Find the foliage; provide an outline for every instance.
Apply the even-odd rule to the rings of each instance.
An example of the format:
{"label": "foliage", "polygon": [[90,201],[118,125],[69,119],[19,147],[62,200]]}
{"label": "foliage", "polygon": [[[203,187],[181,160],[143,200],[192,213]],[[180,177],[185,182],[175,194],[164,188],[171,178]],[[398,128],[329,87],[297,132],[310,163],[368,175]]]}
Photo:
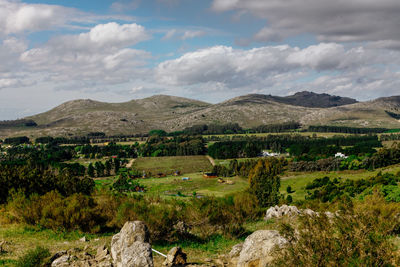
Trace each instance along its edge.
{"label": "foliage", "polygon": [[89,232],[95,232],[99,231],[103,220],[101,216],[95,209],[97,205],[92,197],[81,194],[74,194],[68,197],[64,197],[56,191],[51,191],[42,196],[37,195],[33,195],[27,198],[20,192],[12,195],[11,199],[7,205],[7,208],[16,221],[32,225],[36,225],[55,230],[79,230]]}
{"label": "foliage", "polygon": [[382,192],[385,197],[387,197],[387,200],[394,201],[398,199],[399,190],[398,183],[400,180],[400,176],[388,173],[383,174],[379,173],[377,175],[368,179],[350,180],[341,180],[335,179],[331,180],[329,177],[319,178],[306,185],[308,196],[305,198],[312,200],[317,199],[323,202],[331,202],[341,198],[344,195],[352,197],[362,194],[368,194],[372,191],[374,187],[378,186],[382,187]]}
{"label": "foliage", "polygon": [[51,255],[48,249],[38,246],[34,249],[30,250],[24,255],[20,257],[16,263],[16,267],[36,267],[44,265],[45,261],[45,259],[51,256]]}
{"label": "foliage", "polygon": [[65,196],[68,196],[77,193],[90,194],[94,188],[94,180],[87,178],[82,178],[72,175],[68,169],[65,170],[59,173],[50,170],[44,170],[38,167],[28,165],[24,166],[6,166],[8,165],[0,167],[0,203],[5,203],[9,195],[10,191],[21,191],[27,196],[34,194],[42,195],[52,190],[56,190]]}
{"label": "foliage", "polygon": [[267,207],[275,205],[279,202],[279,197],[280,179],[278,175],[281,173],[283,165],[283,160],[279,160],[275,158],[270,158],[263,160],[259,160],[254,168],[250,172],[249,178],[250,188],[250,192],[254,194],[257,198],[259,203],[262,207]]}
{"label": "foliage", "polygon": [[122,193],[123,192],[135,192],[139,190],[143,190],[143,192],[145,188],[136,180],[132,179],[129,178],[127,173],[121,173],[117,178],[115,182],[112,185],[113,190],[115,190]]}
{"label": "foliage", "polygon": [[324,132],[337,133],[358,134],[371,134],[382,133],[388,130],[385,128],[360,128],[341,126],[326,126],[320,125],[318,126],[309,126],[308,129],[309,132]]}
{"label": "foliage", "polygon": [[286,224],[282,224],[281,233],[290,241],[287,248],[277,252],[277,258],[274,265],[281,266],[399,266],[400,262],[399,256],[396,252],[396,246],[391,242],[392,235],[398,231],[400,224],[399,215],[400,211],[400,207],[396,204],[386,202],[383,197],[376,194],[367,197],[364,202],[358,202],[344,201],[340,209],[340,213],[332,219],[323,214],[316,216],[304,216],[300,217],[300,224],[295,229],[292,225]]}
{"label": "foliage", "polygon": [[25,136],[20,136],[22,137],[14,137],[6,138],[4,141],[5,144],[17,145],[22,144],[28,144],[30,143],[30,139],[29,138]]}
{"label": "foliage", "polygon": [[191,135],[197,135],[218,134],[233,134],[242,133],[243,129],[236,123],[227,123],[229,124],[218,125],[220,124],[200,125],[196,125],[189,127],[185,128],[183,132],[186,134]]}

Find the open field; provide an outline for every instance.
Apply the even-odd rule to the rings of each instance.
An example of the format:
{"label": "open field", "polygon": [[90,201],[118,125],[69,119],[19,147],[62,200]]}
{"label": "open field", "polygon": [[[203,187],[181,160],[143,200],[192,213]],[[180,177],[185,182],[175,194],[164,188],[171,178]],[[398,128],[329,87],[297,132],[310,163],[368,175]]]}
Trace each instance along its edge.
{"label": "open field", "polygon": [[[140,179],[138,180],[141,185],[145,186],[146,190],[146,194],[161,196],[165,197],[172,196],[177,196],[179,193],[185,196],[193,196],[194,191],[198,195],[203,195],[221,197],[225,196],[229,194],[244,190],[248,185],[247,179],[236,177],[224,178],[225,181],[231,181],[235,183],[233,184],[219,183],[217,178],[204,178],[202,173],[193,173],[180,176],[169,176],[161,178],[156,178]],[[95,179],[96,187],[99,189],[103,187],[111,185],[114,180],[113,176],[106,178]],[[191,180],[186,181],[181,178],[187,177]]]}
{"label": "open field", "polygon": [[202,172],[206,172],[211,170],[212,166],[209,160],[206,156],[179,156],[175,157],[159,157],[157,158],[153,157],[139,158],[134,161],[133,167],[141,171],[151,172],[153,174],[161,173],[172,174],[176,171],[179,171],[183,174],[187,173]]}
{"label": "open field", "polygon": [[[194,173],[176,177],[172,176],[163,178],[153,178],[140,180],[140,183],[146,186],[148,194],[163,195],[175,195],[179,192],[185,195],[192,196],[194,191],[197,194],[212,196],[222,197],[228,194],[240,191],[246,188],[248,185],[247,179],[240,178],[238,177],[224,178],[224,180],[229,180],[235,183],[231,185],[224,183],[219,183],[217,178],[203,178],[202,173]],[[182,177],[190,177],[189,181],[182,180]]]}

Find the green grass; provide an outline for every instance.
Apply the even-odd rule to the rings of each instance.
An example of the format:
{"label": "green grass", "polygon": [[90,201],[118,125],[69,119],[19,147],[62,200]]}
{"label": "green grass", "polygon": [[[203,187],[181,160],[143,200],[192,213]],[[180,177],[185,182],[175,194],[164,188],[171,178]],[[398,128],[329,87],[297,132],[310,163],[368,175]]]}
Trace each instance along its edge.
{"label": "green grass", "polygon": [[[51,253],[72,248],[79,248],[83,249],[87,244],[94,249],[98,246],[105,243],[110,244],[111,234],[103,235],[84,234],[77,231],[67,232],[59,232],[46,229],[39,229],[41,228],[14,224],[0,224],[0,240],[4,240],[7,241],[6,249],[5,253],[0,254],[0,266],[14,266],[16,259],[25,254],[29,250],[37,246],[41,246],[49,249]],[[84,236],[90,241],[86,243],[78,240]]]}
{"label": "green grass", "polygon": [[[138,182],[145,186],[147,190],[146,194],[166,196],[171,195],[175,195],[179,192],[188,196],[192,196],[194,191],[195,193],[203,195],[222,197],[228,194],[240,191],[246,188],[248,185],[247,179],[244,179],[237,177],[228,178],[223,180],[230,180],[236,182],[232,185],[218,183],[218,179],[203,178],[202,173],[194,173],[176,177],[175,176],[171,176],[163,178],[157,178],[143,179]],[[189,177],[190,181],[183,181],[182,177]]]}
{"label": "green grass", "polygon": [[388,172],[392,173],[396,173],[400,171],[400,165],[394,165],[388,167],[377,169],[373,171],[362,170],[354,171],[346,171],[324,172],[309,172],[287,173],[281,177],[281,185],[280,192],[286,196],[288,194],[286,190],[287,186],[291,186],[292,190],[296,192],[291,194],[294,201],[299,200],[303,200],[306,195],[306,191],[305,186],[309,183],[318,178],[322,178],[326,176],[333,178],[339,178],[356,180],[359,179],[366,179],[370,177],[375,176],[378,172],[382,171],[383,173]]}
{"label": "green grass", "polygon": [[201,172],[206,172],[211,170],[212,166],[209,160],[204,156],[178,156],[176,157],[150,157],[140,158],[136,159],[133,165],[134,168],[155,174],[159,173],[172,174],[176,171],[181,171],[182,174],[188,173]]}

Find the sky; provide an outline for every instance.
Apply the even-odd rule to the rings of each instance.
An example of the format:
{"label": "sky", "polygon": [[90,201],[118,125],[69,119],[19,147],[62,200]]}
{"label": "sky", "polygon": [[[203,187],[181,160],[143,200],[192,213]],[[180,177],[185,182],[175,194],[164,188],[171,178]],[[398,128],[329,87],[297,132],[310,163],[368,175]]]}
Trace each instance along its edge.
{"label": "sky", "polygon": [[77,99],[91,99],[109,102],[123,102],[159,94],[179,96],[217,103],[236,96],[254,93],[285,96],[304,90],[350,97],[363,101],[385,96],[400,95],[400,0],[394,0],[154,0],[57,0],[0,0],[0,120],[16,119],[46,111],[66,101]]}

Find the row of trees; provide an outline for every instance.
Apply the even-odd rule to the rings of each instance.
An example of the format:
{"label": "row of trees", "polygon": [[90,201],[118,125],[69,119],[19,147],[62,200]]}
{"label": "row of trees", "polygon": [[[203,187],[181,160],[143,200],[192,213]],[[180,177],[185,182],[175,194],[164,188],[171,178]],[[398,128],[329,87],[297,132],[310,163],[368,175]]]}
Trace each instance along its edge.
{"label": "row of trees", "polygon": [[[209,155],[215,158],[222,159],[232,158],[255,157],[259,155],[262,150],[270,150],[282,153],[288,151],[293,157],[303,157],[303,159],[314,160],[318,157],[329,157],[340,151],[362,154],[374,152],[373,148],[383,146],[376,136],[335,136],[331,138],[315,138],[298,135],[270,135],[263,137],[253,137],[249,136],[239,137],[235,140],[217,142],[209,146],[208,151]],[[350,147],[344,149],[343,146]]]}
{"label": "row of trees", "polygon": [[374,134],[386,132],[389,129],[383,128],[359,128],[355,127],[337,126],[328,126],[320,125],[318,126],[309,126],[308,129],[309,132],[324,132],[337,133],[358,134]]}
{"label": "row of trees", "polygon": [[8,198],[10,193],[20,191],[26,196],[34,194],[42,195],[53,190],[56,190],[65,197],[77,193],[90,194],[94,189],[94,181],[89,178],[81,178],[73,175],[66,169],[60,172],[56,172],[50,168],[43,170],[35,166],[27,165],[23,166],[15,165],[0,165],[0,204],[5,203]]}

